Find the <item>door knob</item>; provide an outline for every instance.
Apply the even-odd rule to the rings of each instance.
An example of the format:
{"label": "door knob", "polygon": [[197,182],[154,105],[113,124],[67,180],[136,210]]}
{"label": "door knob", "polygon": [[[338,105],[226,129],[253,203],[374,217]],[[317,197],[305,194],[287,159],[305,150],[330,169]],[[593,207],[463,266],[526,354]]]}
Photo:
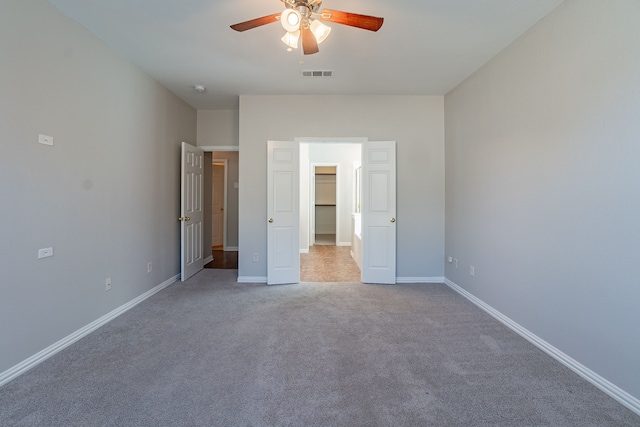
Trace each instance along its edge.
{"label": "door knob", "polygon": [[180,217],[179,216],[178,221],[190,221],[191,218],[189,217]]}
{"label": "door knob", "polygon": [[185,217],[185,221],[189,221],[192,219],[189,217]]}
{"label": "door knob", "polygon": [[396,219],[395,218],[391,218],[390,221],[391,223],[395,223],[396,221]]}
{"label": "door knob", "polygon": [[275,222],[274,221],[274,219],[273,218],[269,218],[268,222],[271,223]]}

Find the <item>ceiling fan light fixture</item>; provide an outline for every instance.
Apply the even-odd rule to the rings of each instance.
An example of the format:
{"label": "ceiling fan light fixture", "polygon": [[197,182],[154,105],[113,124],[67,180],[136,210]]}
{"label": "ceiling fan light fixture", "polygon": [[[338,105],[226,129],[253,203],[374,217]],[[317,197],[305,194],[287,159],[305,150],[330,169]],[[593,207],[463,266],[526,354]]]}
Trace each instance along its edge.
{"label": "ceiling fan light fixture", "polygon": [[316,39],[318,44],[322,43],[328,36],[331,31],[331,27],[324,24],[318,20],[314,20],[311,23],[310,28]]}
{"label": "ceiling fan light fixture", "polygon": [[285,11],[238,23],[230,26],[235,31],[242,32],[279,21],[287,33],[281,40],[287,45],[287,50],[290,51],[300,44],[304,55],[311,55],[319,52],[318,45],[326,39],[333,29],[320,21],[343,25],[375,32],[379,30],[384,22],[384,18],[321,8],[322,0],[280,0],[285,6]]}
{"label": "ceiling fan light fixture", "polygon": [[300,24],[302,20],[302,16],[297,10],[293,9],[286,9],[281,15],[280,21],[284,29],[289,32],[294,32],[300,29]]}
{"label": "ceiling fan light fixture", "polygon": [[290,32],[285,33],[285,34],[281,39],[283,43],[288,46],[288,47],[287,51],[291,51],[291,49],[297,49],[300,36],[300,32],[301,31],[297,30],[296,31]]}

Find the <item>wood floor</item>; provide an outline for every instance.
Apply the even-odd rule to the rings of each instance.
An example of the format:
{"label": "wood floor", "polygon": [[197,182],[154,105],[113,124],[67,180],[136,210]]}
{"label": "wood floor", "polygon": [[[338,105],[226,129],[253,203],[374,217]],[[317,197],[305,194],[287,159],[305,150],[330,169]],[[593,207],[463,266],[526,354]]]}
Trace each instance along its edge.
{"label": "wood floor", "polygon": [[309,253],[300,255],[301,271],[301,282],[360,282],[361,276],[360,269],[350,255],[350,247],[344,246],[314,245],[309,248]]}
{"label": "wood floor", "polygon": [[223,251],[221,247],[215,247],[212,250],[213,261],[210,262],[203,266],[205,268],[232,269],[238,269],[238,251]]}

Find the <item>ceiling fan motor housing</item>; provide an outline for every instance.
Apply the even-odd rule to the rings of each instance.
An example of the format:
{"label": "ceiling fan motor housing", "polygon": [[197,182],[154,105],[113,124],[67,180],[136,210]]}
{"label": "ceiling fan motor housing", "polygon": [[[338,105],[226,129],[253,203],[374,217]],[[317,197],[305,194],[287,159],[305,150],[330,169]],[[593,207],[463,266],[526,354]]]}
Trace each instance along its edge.
{"label": "ceiling fan motor housing", "polygon": [[296,9],[300,12],[302,16],[309,17],[311,13],[316,13],[320,8],[323,0],[306,0],[308,1],[300,0],[282,0],[287,8],[292,9]]}

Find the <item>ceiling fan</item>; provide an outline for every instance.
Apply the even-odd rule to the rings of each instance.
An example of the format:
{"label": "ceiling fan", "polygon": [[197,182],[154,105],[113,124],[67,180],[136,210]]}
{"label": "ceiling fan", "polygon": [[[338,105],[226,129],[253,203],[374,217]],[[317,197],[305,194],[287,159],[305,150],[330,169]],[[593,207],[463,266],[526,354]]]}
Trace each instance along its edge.
{"label": "ceiling fan", "polygon": [[324,9],[320,11],[322,0],[280,0],[286,7],[283,12],[270,15],[235,24],[230,26],[234,30],[241,32],[261,26],[279,21],[287,32],[281,40],[287,45],[289,51],[298,47],[298,42],[301,37],[303,51],[305,55],[313,54],[319,52],[318,45],[324,41],[332,29],[319,21],[331,22],[377,32],[383,24],[383,18],[328,9]]}

